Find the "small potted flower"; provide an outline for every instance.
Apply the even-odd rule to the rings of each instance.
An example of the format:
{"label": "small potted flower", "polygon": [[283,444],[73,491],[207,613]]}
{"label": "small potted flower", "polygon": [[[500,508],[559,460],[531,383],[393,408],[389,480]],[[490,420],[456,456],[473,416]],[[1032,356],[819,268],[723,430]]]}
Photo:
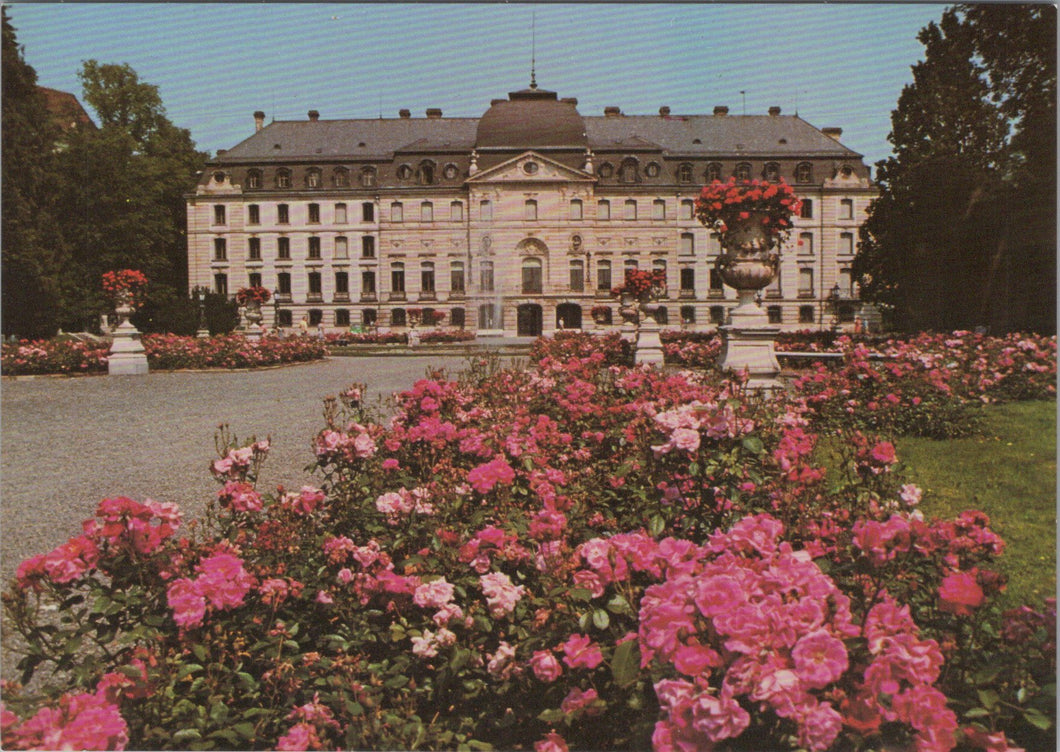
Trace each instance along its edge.
{"label": "small potted flower", "polygon": [[591,308],[590,313],[595,324],[600,325],[604,325],[610,323],[611,315],[611,308],[606,305],[596,305]]}

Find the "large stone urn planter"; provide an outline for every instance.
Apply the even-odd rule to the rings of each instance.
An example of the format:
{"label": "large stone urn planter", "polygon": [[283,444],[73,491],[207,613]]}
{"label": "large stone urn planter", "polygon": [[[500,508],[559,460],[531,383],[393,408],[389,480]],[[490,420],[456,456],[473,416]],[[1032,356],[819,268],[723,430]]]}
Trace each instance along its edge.
{"label": "large stone urn planter", "polygon": [[140,333],[128,318],[134,311],[129,294],[124,294],[120,296],[116,311],[119,318],[118,326],[112,331],[113,341],[108,357],[108,375],[143,375],[149,372],[145,350],[140,339]]}

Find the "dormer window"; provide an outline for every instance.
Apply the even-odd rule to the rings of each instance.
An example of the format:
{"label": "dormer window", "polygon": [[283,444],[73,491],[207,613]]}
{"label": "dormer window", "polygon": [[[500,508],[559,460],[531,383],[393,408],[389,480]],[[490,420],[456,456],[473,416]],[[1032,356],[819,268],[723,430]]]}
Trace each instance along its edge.
{"label": "dormer window", "polygon": [[735,178],[740,181],[749,181],[751,178],[751,167],[750,163],[743,162],[737,164],[733,173]]}
{"label": "dormer window", "polygon": [[604,178],[611,178],[614,172],[614,167],[609,163],[605,162],[599,167],[598,172],[599,177]]}
{"label": "dormer window", "polygon": [[708,183],[721,180],[722,170],[722,165],[716,162],[712,162],[707,165],[705,176]]}
{"label": "dormer window", "polygon": [[765,165],[763,172],[764,179],[769,182],[778,182],[780,178],[780,167],[778,163],[774,162],[770,162]]}
{"label": "dormer window", "polygon": [[678,168],[678,182],[681,183],[689,184],[693,182],[693,167],[691,163],[681,163]]}
{"label": "dormer window", "polygon": [[401,180],[409,180],[412,176],[412,169],[410,165],[406,164],[402,164],[397,171],[397,177]]}
{"label": "dormer window", "polygon": [[801,162],[796,167],[795,175],[796,183],[811,183],[813,180],[813,173],[812,164],[808,162]]}
{"label": "dormer window", "polygon": [[417,170],[417,182],[421,185],[432,185],[435,181],[435,167],[434,163],[428,160],[421,162]]}
{"label": "dormer window", "polygon": [[658,177],[661,169],[659,164],[655,162],[651,162],[646,166],[645,171],[646,176],[652,178]]}
{"label": "dormer window", "polygon": [[217,171],[213,175],[214,182],[221,183],[225,182],[226,174],[222,171]]}
{"label": "dormer window", "polygon": [[260,189],[262,185],[262,174],[260,170],[256,169],[252,169],[247,171],[246,182],[246,187],[249,189]]}
{"label": "dormer window", "polygon": [[275,186],[279,189],[289,189],[291,186],[291,172],[287,169],[279,169],[275,176]]}
{"label": "dormer window", "polygon": [[536,174],[539,170],[539,166],[536,162],[528,161],[523,166],[524,172],[528,175],[532,175]]}
{"label": "dormer window", "polygon": [[335,187],[344,188],[350,186],[349,170],[342,167],[340,167],[335,169],[333,176],[333,180]]}
{"label": "dormer window", "polygon": [[443,171],[443,177],[447,180],[454,180],[459,176],[459,171],[455,164],[447,164]]}
{"label": "dormer window", "polygon": [[628,158],[621,164],[619,175],[619,181],[623,183],[635,183],[640,181],[639,170],[639,165],[636,159],[632,158]]}
{"label": "dormer window", "polygon": [[306,175],[306,187],[314,189],[321,187],[321,171],[316,168],[311,168]]}
{"label": "dormer window", "polygon": [[376,184],[376,171],[374,167],[366,167],[361,170],[360,178],[361,186],[364,187],[374,187]]}

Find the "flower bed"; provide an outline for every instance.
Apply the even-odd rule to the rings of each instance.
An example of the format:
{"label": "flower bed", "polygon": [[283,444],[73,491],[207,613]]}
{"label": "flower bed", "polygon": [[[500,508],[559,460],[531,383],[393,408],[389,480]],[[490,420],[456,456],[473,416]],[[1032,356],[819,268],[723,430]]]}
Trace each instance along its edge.
{"label": "flower bed", "polygon": [[[891,442],[841,425],[847,449],[842,477],[829,477],[810,460],[817,440],[811,404],[797,395],[762,401],[713,375],[673,374],[606,364],[603,352],[561,360],[546,356],[535,369],[468,372],[457,382],[433,375],[400,396],[396,415],[383,426],[362,410],[359,384],[329,403],[315,445],[322,487],[268,494],[255,483],[269,443],[221,437],[212,471],[221,487],[201,523],[186,531],[173,505],[106,499],[80,537],[22,564],[4,602],[8,624],[26,640],[25,677],[60,670],[44,701],[4,687],[3,743],[8,747],[471,749],[765,749],[1003,749],[1008,739],[1035,748],[1052,747],[1055,609],[1039,604],[1001,614],[993,600],[1005,584],[992,567],[1005,546],[981,512],[928,521],[916,510],[922,491],[904,481]],[[40,603],[54,603],[76,618],[60,623],[38,621]]]}
{"label": "flower bed", "polygon": [[[325,335],[328,343],[336,346],[357,345],[389,345],[393,344],[408,345],[408,332],[382,332],[380,333],[333,333]],[[462,329],[442,329],[433,329],[419,330],[420,343],[427,344],[442,344],[475,341],[475,333],[471,331]]]}
{"label": "flower bed", "polygon": [[[258,342],[253,342],[240,335],[221,335],[203,339],[173,335],[144,334],[141,338],[151,370],[226,368],[249,368],[320,359],[327,355],[326,345],[317,339],[264,337]],[[110,343],[89,344],[64,340],[43,340],[3,346],[0,366],[4,375],[106,373]]]}

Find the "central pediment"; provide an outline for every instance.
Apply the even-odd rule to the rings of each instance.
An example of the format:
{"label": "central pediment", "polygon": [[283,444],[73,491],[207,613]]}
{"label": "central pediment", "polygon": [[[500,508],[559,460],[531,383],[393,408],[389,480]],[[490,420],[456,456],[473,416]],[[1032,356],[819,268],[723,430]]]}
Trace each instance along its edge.
{"label": "central pediment", "polygon": [[518,156],[475,174],[466,181],[473,184],[493,183],[568,183],[572,182],[589,183],[595,182],[595,177],[590,173],[572,168],[533,151],[527,151]]}

